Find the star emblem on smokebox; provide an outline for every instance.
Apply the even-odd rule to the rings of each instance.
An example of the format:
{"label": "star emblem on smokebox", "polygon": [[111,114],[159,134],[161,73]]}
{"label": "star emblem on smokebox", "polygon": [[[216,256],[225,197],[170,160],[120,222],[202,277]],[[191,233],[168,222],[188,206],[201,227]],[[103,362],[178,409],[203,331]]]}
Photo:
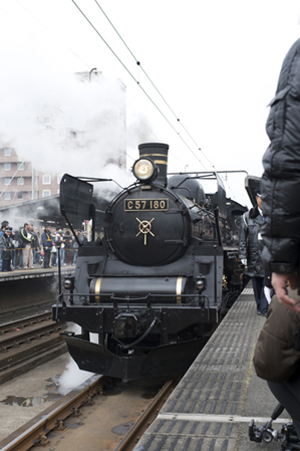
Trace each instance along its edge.
{"label": "star emblem on smokebox", "polygon": [[141,221],[137,218],[136,218],[139,223],[139,231],[136,236],[136,237],[140,235],[142,233],[144,236],[144,245],[147,245],[147,237],[148,233],[152,235],[150,236],[155,236],[151,231],[152,227],[151,222],[156,218],[153,218],[149,221]]}

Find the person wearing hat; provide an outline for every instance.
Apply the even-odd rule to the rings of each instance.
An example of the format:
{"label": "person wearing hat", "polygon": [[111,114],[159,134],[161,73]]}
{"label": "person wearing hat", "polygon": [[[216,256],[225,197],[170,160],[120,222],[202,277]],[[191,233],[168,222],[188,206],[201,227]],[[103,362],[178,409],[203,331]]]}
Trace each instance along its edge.
{"label": "person wearing hat", "polygon": [[254,293],[255,300],[257,305],[257,314],[266,316],[268,307],[268,302],[265,295],[264,288],[264,284],[265,272],[262,264],[261,253],[263,244],[262,241],[261,230],[264,220],[262,209],[262,202],[260,190],[256,190],[256,199],[257,205],[242,215],[241,228],[239,242],[239,257],[243,265],[245,266],[244,273],[251,277]]}
{"label": "person wearing hat", "polygon": [[12,231],[12,227],[6,227],[3,234],[0,239],[0,245],[2,249],[2,272],[12,271],[10,264],[11,263],[12,251],[14,247],[12,241],[11,235]]}
{"label": "person wearing hat", "polygon": [[43,249],[44,251],[44,268],[49,268],[50,266],[50,255],[52,248],[52,244],[53,238],[51,234],[50,227],[49,225],[46,225],[44,229],[44,231],[41,236]]}

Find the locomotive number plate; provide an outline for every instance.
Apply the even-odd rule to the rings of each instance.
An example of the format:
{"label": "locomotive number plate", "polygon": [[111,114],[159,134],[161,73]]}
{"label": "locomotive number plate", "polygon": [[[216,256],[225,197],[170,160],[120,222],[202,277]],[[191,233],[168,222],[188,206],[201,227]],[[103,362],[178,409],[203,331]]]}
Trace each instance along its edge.
{"label": "locomotive number plate", "polygon": [[169,199],[165,199],[161,198],[159,199],[137,199],[125,200],[124,203],[124,210],[129,212],[132,211],[168,211],[169,209]]}

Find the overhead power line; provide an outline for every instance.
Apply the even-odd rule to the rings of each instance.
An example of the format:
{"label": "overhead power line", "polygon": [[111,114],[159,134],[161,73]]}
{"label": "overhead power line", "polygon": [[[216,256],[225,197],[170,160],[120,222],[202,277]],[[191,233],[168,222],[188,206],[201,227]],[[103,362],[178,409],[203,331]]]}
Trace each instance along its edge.
{"label": "overhead power line", "polygon": [[[119,57],[94,25],[74,0],[72,0],[73,3],[77,8],[82,15],[108,48],[116,58],[130,76],[136,83],[153,105],[159,112],[169,125],[175,132],[182,141],[190,151],[205,169],[206,169],[202,162],[193,150],[186,141],[180,134],[155,102],[132,73]],[[133,57],[135,58],[131,51],[129,50]],[[121,38],[123,43],[125,41]],[[129,47],[125,44],[127,49]],[[101,6],[96,2],[99,7]],[[118,34],[120,37],[119,33]],[[199,151],[199,146],[198,149]]]}
{"label": "overhead power line", "polygon": [[133,53],[107,15],[97,0],[95,2],[101,11],[120,39],[137,64],[141,69],[144,74],[155,90],[161,98],[175,118],[176,120],[181,126],[192,141],[214,169],[214,166],[207,156],[202,150],[199,145],[194,139],[187,129],[183,124],[178,116],[174,111],[160,91],[154,83],[143,67],[140,61],[136,57]]}

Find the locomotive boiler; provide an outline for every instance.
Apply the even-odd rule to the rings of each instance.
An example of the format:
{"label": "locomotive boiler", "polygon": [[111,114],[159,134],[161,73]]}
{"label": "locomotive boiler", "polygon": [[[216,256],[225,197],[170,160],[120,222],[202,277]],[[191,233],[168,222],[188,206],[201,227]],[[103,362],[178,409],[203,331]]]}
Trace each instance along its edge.
{"label": "locomotive boiler", "polygon": [[[73,177],[67,174],[62,177],[60,188],[61,211],[73,233],[75,217],[92,223],[92,240],[83,244],[78,241],[78,255],[74,276],[65,277],[64,285],[53,308],[53,320],[77,323],[81,328],[81,333],[67,332],[64,336],[70,354],[81,369],[128,381],[153,377],[166,377],[184,372],[196,357],[207,338],[226,310],[239,294],[243,285],[242,269],[237,257],[238,231],[237,220],[247,209],[226,197],[221,177],[215,172],[167,174],[168,145],[159,143],[147,143],[139,145],[140,158],[133,165],[134,183],[120,192],[100,213],[93,199],[93,179]],[[214,180],[216,191],[205,194],[202,180]]]}

